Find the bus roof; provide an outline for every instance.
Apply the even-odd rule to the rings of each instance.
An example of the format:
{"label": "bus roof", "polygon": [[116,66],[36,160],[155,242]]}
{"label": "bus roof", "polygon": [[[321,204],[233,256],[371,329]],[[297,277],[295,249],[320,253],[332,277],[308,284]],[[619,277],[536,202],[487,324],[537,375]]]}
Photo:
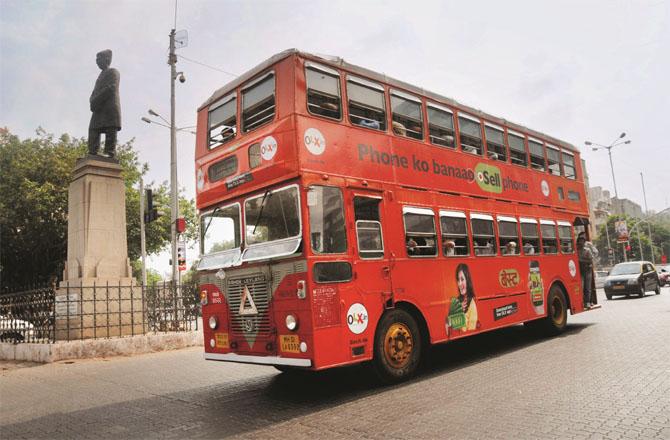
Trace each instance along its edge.
{"label": "bus roof", "polygon": [[201,110],[271,66],[288,57],[294,55],[314,60],[324,64],[366,77],[416,94],[433,100],[451,105],[464,112],[481,117],[487,121],[505,125],[512,129],[526,132],[530,136],[538,136],[552,143],[557,144],[566,149],[579,152],[578,148],[571,144],[554,137],[502,118],[491,115],[480,110],[463,104],[455,100],[407,83],[376,72],[366,68],[351,64],[336,56],[317,55],[301,51],[297,49],[290,49],[274,55],[215,91],[197,110]]}

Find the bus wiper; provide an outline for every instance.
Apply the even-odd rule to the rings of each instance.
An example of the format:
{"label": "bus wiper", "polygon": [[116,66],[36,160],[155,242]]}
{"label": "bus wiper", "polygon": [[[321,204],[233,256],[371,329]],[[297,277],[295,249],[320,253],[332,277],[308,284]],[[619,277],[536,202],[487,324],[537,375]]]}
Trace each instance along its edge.
{"label": "bus wiper", "polygon": [[210,226],[215,214],[222,209],[220,208],[222,207],[217,207],[211,212],[209,220],[202,234],[203,238],[205,236],[207,231]]}
{"label": "bus wiper", "polygon": [[271,191],[269,188],[265,193],[261,202],[259,213],[256,219],[252,233],[253,236],[259,223],[262,216],[263,211],[265,204],[266,201],[269,195],[271,196]]}

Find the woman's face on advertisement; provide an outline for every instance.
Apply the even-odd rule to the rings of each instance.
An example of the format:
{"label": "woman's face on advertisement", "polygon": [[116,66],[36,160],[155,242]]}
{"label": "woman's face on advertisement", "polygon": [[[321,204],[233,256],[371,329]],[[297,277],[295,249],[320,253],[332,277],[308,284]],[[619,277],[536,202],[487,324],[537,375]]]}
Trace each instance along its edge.
{"label": "woman's face on advertisement", "polygon": [[463,271],[459,271],[458,274],[457,281],[459,293],[464,296],[466,295],[467,289],[467,281],[465,275]]}

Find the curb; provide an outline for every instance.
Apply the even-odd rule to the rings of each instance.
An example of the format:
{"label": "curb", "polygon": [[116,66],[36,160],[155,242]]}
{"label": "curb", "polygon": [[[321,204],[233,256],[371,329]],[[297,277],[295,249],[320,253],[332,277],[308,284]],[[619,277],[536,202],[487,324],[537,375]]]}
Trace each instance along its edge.
{"label": "curb", "polygon": [[193,331],[189,332],[169,333],[160,333],[105,339],[94,339],[71,341],[61,341],[53,343],[25,343],[17,344],[0,342],[0,360],[25,361],[47,363],[70,359],[83,359],[116,356],[124,356],[178,349],[187,347],[203,345],[203,338],[202,331]]}

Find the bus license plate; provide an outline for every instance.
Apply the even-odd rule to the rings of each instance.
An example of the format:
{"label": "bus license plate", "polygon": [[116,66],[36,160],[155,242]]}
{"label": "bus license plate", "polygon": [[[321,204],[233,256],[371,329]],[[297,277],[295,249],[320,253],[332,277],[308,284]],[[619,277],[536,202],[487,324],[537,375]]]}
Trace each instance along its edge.
{"label": "bus license plate", "polygon": [[295,353],[300,353],[299,346],[299,339],[297,335],[280,335],[280,349],[282,352]]}

